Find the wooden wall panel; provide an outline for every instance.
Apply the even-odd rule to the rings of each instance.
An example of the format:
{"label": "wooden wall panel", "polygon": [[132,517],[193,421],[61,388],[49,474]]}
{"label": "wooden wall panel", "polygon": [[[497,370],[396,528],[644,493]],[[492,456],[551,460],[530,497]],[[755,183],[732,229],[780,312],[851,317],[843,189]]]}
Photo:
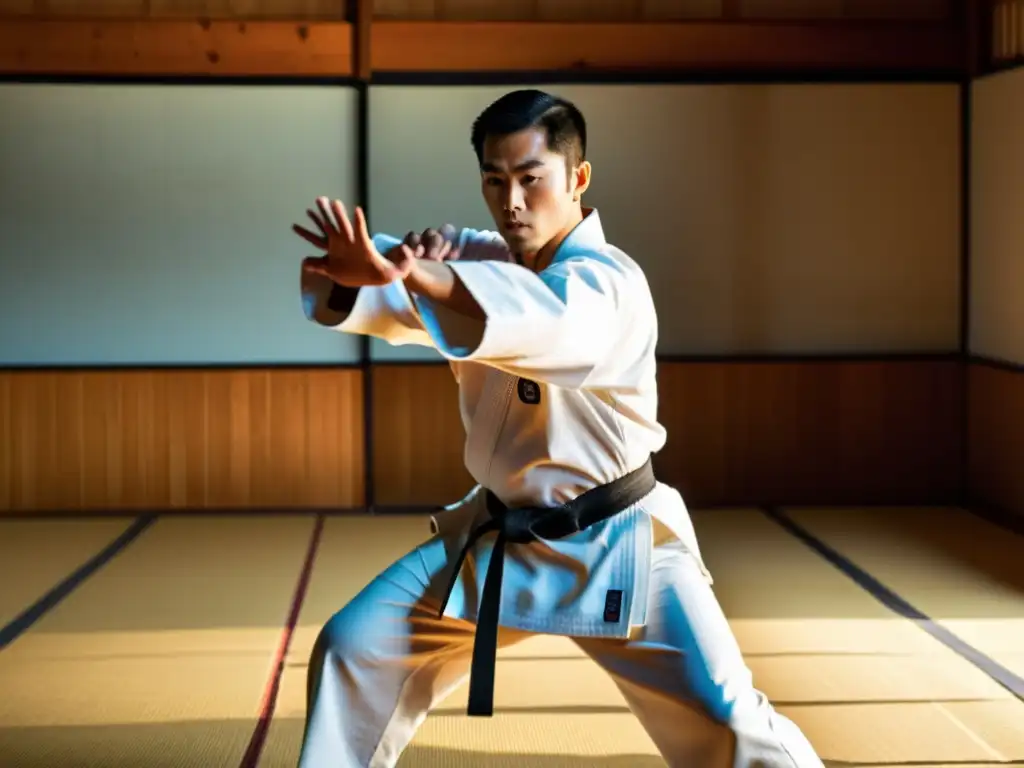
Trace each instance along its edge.
{"label": "wooden wall panel", "polygon": [[968,485],[972,500],[984,506],[993,507],[1000,511],[1014,513],[1024,518],[1024,473],[1022,469],[1024,453],[1024,371],[994,366],[983,362],[972,362],[969,368],[968,395],[969,412]]}
{"label": "wooden wall panel", "polygon": [[[659,475],[682,490],[691,506],[781,503],[794,504],[957,503],[961,492],[963,366],[955,360],[898,362],[663,363],[660,368],[661,416],[670,436],[667,446],[656,458]],[[379,502],[388,506],[442,504],[458,499],[473,485],[462,464],[463,432],[457,411],[455,386],[446,365],[395,365],[375,369],[374,384],[376,483]]]}
{"label": "wooden wall panel", "polygon": [[360,371],[335,369],[283,370],[56,372],[0,372],[0,511],[350,507],[363,505],[363,444],[362,387]]}
{"label": "wooden wall panel", "polygon": [[464,433],[459,412],[456,387],[450,368],[444,364],[374,366],[372,400],[373,420],[374,489],[378,506],[418,506],[447,504],[463,496],[474,484],[463,462]]}
{"label": "wooden wall panel", "polygon": [[957,503],[962,489],[963,366],[956,360],[923,360],[919,361],[711,363],[662,365],[660,372],[661,414],[670,434],[669,443],[657,459],[660,475],[680,487],[692,505],[771,504],[850,504]]}

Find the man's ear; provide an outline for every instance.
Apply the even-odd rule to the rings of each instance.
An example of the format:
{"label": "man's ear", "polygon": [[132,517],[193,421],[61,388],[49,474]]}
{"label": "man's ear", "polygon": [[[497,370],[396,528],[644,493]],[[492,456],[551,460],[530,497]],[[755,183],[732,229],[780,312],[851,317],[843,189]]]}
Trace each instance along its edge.
{"label": "man's ear", "polygon": [[591,178],[591,164],[587,161],[583,161],[580,165],[575,168],[573,172],[574,190],[574,199],[578,201],[587,190],[590,184]]}

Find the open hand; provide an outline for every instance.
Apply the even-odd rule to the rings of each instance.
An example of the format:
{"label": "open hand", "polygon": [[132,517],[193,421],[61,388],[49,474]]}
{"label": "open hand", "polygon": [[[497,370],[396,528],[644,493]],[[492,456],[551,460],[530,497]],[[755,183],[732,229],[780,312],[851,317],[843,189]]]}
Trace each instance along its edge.
{"label": "open hand", "polygon": [[350,222],[342,202],[321,197],[316,202],[320,212],[306,211],[319,231],[319,235],[295,223],[292,228],[298,235],[326,253],[321,257],[308,257],[303,262],[303,269],[308,272],[324,276],[341,285],[352,287],[384,285],[406,277],[414,266],[415,250],[405,243],[399,246],[400,252],[390,253],[387,259],[377,251],[367,230],[365,216],[360,206],[354,209],[354,224]]}

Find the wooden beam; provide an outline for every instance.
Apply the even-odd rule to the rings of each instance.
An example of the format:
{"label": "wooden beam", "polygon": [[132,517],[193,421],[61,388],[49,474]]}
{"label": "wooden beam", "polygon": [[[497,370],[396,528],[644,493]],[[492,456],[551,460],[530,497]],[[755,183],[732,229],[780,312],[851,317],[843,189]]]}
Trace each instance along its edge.
{"label": "wooden beam", "polygon": [[994,0],[959,0],[958,7],[965,31],[964,41],[967,71],[967,76],[976,77],[990,70],[992,66],[992,39],[994,8]]}
{"label": "wooden beam", "polygon": [[896,74],[961,73],[965,65],[964,27],[946,23],[874,22],[697,22],[675,23],[412,22],[376,21],[362,29],[362,44],[356,44],[356,26],[350,22],[242,21],[6,19],[0,30],[0,75],[332,77],[368,76],[373,73],[416,72],[488,73],[511,72],[675,72],[685,74],[718,73],[754,74],[767,71],[819,73],[892,72]]}
{"label": "wooden beam", "polygon": [[374,0],[353,0],[354,14],[348,17],[354,21],[353,38],[354,60],[354,75],[361,80],[369,80],[372,75],[371,51],[374,4]]}
{"label": "wooden beam", "polygon": [[76,20],[7,19],[0,26],[0,75],[168,76],[234,76],[347,77],[353,74],[352,24],[340,21],[308,23],[286,21]]}
{"label": "wooden beam", "polygon": [[689,72],[826,71],[836,72],[885,71],[908,73],[961,73],[964,67],[963,30],[955,24],[936,22],[748,22],[613,23],[376,21],[373,25],[371,52],[374,72],[504,72],[609,71],[621,72],[649,70]]}

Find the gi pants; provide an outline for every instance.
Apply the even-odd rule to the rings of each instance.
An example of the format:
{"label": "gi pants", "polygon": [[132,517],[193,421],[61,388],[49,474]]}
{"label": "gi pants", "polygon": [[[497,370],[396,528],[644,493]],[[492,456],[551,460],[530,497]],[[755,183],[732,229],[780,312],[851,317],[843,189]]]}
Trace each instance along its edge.
{"label": "gi pants", "polygon": [[[299,768],[392,768],[431,709],[468,678],[475,628],[469,621],[438,617],[440,598],[450,574],[444,541],[437,536],[393,564],[328,621],[320,633],[310,660],[306,727]],[[796,724],[776,712],[764,695],[753,687],[752,677],[708,581],[687,549],[670,543],[654,549],[646,625],[631,639],[571,638],[609,674],[671,768],[822,768],[822,763]],[[530,636],[526,632],[503,629],[498,643],[504,648]]]}

